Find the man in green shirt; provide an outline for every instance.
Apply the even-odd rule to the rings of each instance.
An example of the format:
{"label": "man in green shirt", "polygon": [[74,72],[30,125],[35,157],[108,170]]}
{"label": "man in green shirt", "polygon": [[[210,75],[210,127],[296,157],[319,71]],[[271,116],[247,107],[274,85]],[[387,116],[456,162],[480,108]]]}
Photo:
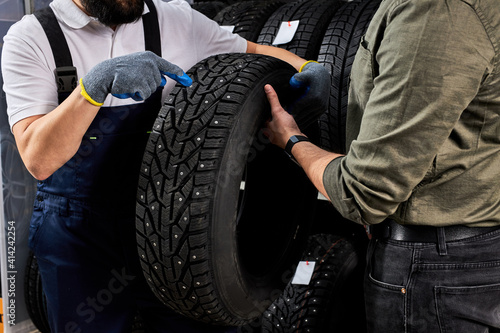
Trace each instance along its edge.
{"label": "man in green shirt", "polygon": [[344,156],[322,150],[306,140],[297,140],[294,136],[303,135],[291,116],[282,109],[272,86],[265,87],[272,109],[272,119],[267,125],[266,132],[272,142],[289,151],[303,168],[320,192],[326,196],[343,216],[357,223],[368,225],[373,237],[369,248],[365,284],[365,293],[368,328],[371,332],[485,332],[494,327],[500,329],[500,250],[500,79],[500,3],[496,0],[384,0],[374,17],[361,43],[352,69],[346,132],[348,153]]}

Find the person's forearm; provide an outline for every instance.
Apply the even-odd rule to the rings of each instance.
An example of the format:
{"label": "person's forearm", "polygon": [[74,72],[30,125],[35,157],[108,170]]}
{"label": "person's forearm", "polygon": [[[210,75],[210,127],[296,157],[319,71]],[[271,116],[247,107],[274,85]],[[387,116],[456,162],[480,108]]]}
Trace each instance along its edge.
{"label": "person's forearm", "polygon": [[[323,175],[328,164],[334,159],[343,155],[329,152],[322,149],[307,141],[301,141],[294,144],[292,148],[291,153],[295,159],[304,170],[306,174],[318,191],[328,198],[323,182]],[[282,107],[279,102],[278,96],[271,85],[265,85],[264,89],[267,95],[271,108],[272,118],[265,124],[264,133],[270,140],[274,144],[283,149],[285,149],[290,138],[295,135],[304,135],[300,130],[292,116],[286,111]]]}
{"label": "person's forearm", "polygon": [[298,71],[301,67],[306,61],[306,60],[302,58],[287,50],[276,47],[264,45],[257,44],[252,42],[247,42],[247,53],[251,53],[260,54],[271,56],[282,60],[288,63],[294,67]]}
{"label": "person's forearm", "polygon": [[309,142],[299,142],[293,146],[291,153],[303,169],[313,184],[318,190],[323,195],[330,200],[323,183],[323,176],[326,168],[332,160],[343,155],[329,152],[324,150]]}
{"label": "person's forearm", "polygon": [[51,112],[43,116],[36,116],[24,119],[17,123],[13,127],[13,131],[20,154],[29,172],[37,179],[42,180],[47,178],[54,172],[72,158],[78,150],[84,135],[100,108],[91,104],[81,96],[79,85],[64,102]]}

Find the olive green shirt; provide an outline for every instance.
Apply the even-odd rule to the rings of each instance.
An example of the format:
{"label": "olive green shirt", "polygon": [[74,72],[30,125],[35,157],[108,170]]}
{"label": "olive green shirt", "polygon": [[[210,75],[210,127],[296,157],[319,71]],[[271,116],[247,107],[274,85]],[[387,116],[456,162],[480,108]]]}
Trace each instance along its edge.
{"label": "olive green shirt", "polygon": [[384,0],[374,17],[360,45],[352,68],[347,123],[347,156],[333,160],[326,169],[323,177],[324,185],[333,204],[344,217],[362,224],[376,224],[389,217],[403,224],[443,226],[457,224],[473,226],[500,225],[500,0]]}

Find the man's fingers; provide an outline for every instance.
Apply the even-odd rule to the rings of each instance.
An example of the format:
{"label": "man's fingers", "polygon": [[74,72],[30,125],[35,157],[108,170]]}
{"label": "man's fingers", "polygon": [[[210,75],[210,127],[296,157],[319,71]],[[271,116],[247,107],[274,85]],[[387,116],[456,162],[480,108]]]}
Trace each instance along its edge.
{"label": "man's fingers", "polygon": [[184,72],[181,76],[168,72],[162,71],[161,73],[165,75],[183,85],[187,87],[191,86],[193,82],[191,78],[185,73]]}
{"label": "man's fingers", "polygon": [[289,81],[290,86],[295,89],[299,89],[302,88],[307,85],[307,82],[297,79],[297,77],[296,76],[300,74],[300,73],[291,77],[291,78]]}
{"label": "man's fingers", "polygon": [[273,113],[281,108],[281,104],[280,104],[278,96],[276,92],[272,86],[268,84],[266,84],[264,88],[265,92],[266,92],[267,98],[271,106],[271,109],[272,113]]}
{"label": "man's fingers", "polygon": [[158,64],[158,68],[162,74],[167,76],[172,79],[180,83],[185,86],[189,86],[192,84],[192,80],[179,66],[175,65],[160,57],[158,57],[157,60]]}
{"label": "man's fingers", "polygon": [[266,125],[267,126],[261,129],[261,130],[264,135],[265,136],[267,137],[265,138],[270,138],[272,135],[273,134],[271,129],[267,128],[269,127],[269,122],[267,122]]}
{"label": "man's fingers", "polygon": [[160,57],[157,57],[157,65],[160,72],[165,72],[173,74],[178,76],[182,76],[185,72],[178,66]]}

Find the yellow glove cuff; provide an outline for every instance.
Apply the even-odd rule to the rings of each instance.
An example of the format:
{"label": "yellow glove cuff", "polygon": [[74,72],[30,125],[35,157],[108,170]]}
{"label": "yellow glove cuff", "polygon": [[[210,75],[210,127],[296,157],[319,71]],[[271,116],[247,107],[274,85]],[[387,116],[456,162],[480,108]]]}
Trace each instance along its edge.
{"label": "yellow glove cuff", "polygon": [[298,72],[301,73],[299,72],[303,72],[302,71],[307,64],[312,63],[317,63],[319,62],[312,60],[308,60],[310,61],[307,61],[303,64],[302,65],[299,70]]}
{"label": "yellow glove cuff", "polygon": [[92,104],[96,106],[101,106],[105,103],[101,103],[97,102],[90,97],[86,91],[81,78],[79,81],[79,82],[81,89],[81,95],[88,101]]}

